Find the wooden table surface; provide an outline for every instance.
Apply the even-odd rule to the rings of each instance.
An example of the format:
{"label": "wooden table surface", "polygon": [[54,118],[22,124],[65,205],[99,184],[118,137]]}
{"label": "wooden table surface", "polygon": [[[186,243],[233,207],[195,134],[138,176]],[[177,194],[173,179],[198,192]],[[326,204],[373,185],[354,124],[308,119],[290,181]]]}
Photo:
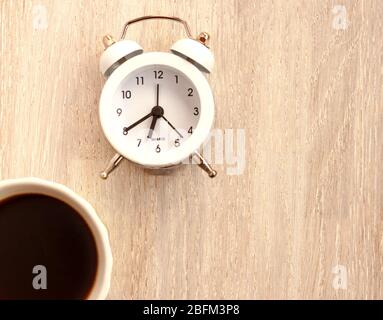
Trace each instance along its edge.
{"label": "wooden table surface", "polygon": [[[183,299],[208,298],[212,299],[383,298],[383,196],[382,192],[383,154],[383,66],[383,2],[379,0],[346,0],[340,5],[333,1],[249,1],[130,1],[42,0],[36,1],[0,0],[0,179],[34,176],[63,183],[87,199],[95,208],[109,230],[114,259],[113,276],[109,299]],[[119,37],[123,25],[127,20],[146,14],[174,15],[187,19],[194,34],[204,31],[211,33],[211,46],[217,63],[209,78],[215,97],[217,111],[215,125],[217,132],[232,129],[235,137],[245,130],[245,168],[235,173],[229,159],[215,166],[220,174],[211,180],[196,166],[185,166],[168,175],[154,175],[126,161],[104,182],[98,176],[114,152],[102,134],[98,118],[98,100],[104,81],[98,69],[99,58],[103,50],[101,39],[107,32]],[[172,43],[184,36],[181,26],[167,21],[149,21],[130,29],[128,35],[148,50],[167,51]]]}

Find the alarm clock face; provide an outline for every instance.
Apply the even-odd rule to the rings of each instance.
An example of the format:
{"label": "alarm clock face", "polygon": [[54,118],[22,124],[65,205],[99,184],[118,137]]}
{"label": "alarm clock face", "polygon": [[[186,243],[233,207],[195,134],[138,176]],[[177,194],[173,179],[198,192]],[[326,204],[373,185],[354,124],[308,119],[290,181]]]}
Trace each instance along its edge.
{"label": "alarm clock face", "polygon": [[[152,167],[173,165],[187,157],[207,138],[212,122],[214,113],[210,88],[202,74],[192,65],[183,59],[172,54],[155,53],[164,59],[150,59],[151,53],[136,57],[126,62],[115,71],[108,80],[102,94],[100,106],[100,117],[104,132],[108,139],[118,152],[127,158],[140,164]],[[207,103],[203,103],[203,98],[207,99]],[[208,107],[212,110],[203,110]]]}
{"label": "alarm clock face", "polygon": [[137,152],[144,153],[149,156],[168,151],[173,148],[178,148],[192,135],[200,117],[200,99],[195,87],[188,77],[178,70],[164,65],[151,65],[139,69],[127,76],[116,91],[112,101],[114,108],[109,110],[115,116],[115,134],[119,134],[126,147],[134,148]]}

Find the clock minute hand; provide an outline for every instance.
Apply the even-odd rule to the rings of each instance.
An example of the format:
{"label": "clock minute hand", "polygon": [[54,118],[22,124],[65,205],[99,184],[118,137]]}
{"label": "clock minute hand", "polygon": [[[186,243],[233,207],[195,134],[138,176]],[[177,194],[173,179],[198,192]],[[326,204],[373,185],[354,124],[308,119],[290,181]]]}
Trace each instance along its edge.
{"label": "clock minute hand", "polygon": [[159,106],[159,84],[157,84],[156,89],[156,106]]}
{"label": "clock minute hand", "polygon": [[163,111],[162,107],[159,106],[159,84],[157,84],[156,87],[156,105],[157,106],[153,107],[152,112],[153,118],[150,126],[149,131],[147,138],[150,139],[151,139],[154,131],[155,126],[159,116],[161,116],[162,113],[163,115]]}
{"label": "clock minute hand", "polygon": [[183,138],[182,134],[167,120],[169,119],[166,119],[162,114],[162,117],[169,125],[173,130],[177,132],[178,135],[182,138]]}
{"label": "clock minute hand", "polygon": [[146,115],[132,124],[128,127],[125,127],[124,130],[127,131],[131,130],[133,128],[139,124],[147,119],[152,116],[152,112],[150,112],[150,113]]}

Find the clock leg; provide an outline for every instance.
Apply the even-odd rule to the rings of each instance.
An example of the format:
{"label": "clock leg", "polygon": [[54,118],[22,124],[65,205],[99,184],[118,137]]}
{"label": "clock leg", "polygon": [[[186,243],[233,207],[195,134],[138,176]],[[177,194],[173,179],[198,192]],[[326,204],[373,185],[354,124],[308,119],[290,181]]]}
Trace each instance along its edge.
{"label": "clock leg", "polygon": [[104,171],[101,172],[100,177],[103,179],[107,179],[109,174],[115,169],[124,158],[123,156],[122,156],[118,153],[117,152],[109,162],[107,166]]}
{"label": "clock leg", "polygon": [[195,151],[191,156],[192,160],[194,158],[196,158],[198,162],[197,161],[198,166],[206,172],[207,172],[210,178],[212,178],[216,177],[217,173],[211,166],[202,156],[199,152]]}

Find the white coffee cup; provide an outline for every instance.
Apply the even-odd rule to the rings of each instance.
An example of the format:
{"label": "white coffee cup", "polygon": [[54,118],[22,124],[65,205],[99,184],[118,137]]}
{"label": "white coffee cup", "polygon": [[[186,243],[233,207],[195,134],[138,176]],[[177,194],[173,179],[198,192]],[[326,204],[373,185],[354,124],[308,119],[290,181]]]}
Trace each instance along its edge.
{"label": "white coffee cup", "polygon": [[98,258],[98,264],[96,276],[93,286],[87,299],[93,300],[106,299],[109,290],[112,268],[112,257],[107,230],[93,208],[88,202],[64,185],[36,178],[23,178],[19,179],[5,180],[0,181],[0,202],[10,197],[30,193],[46,195],[61,200],[69,205],[81,215],[88,225],[94,237],[96,243]]}

